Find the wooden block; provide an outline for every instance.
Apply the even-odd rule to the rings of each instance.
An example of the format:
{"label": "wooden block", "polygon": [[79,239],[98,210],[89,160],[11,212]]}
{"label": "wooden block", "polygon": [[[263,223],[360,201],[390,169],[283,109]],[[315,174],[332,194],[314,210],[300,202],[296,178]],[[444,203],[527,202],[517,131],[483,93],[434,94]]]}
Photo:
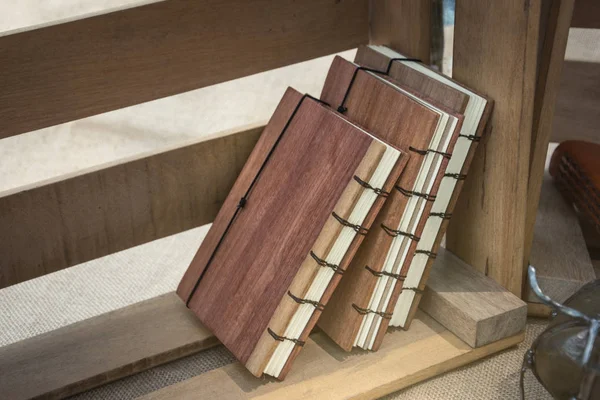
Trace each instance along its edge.
{"label": "wooden block", "polygon": [[2,398],[16,400],[41,397],[51,399],[64,398],[118,379],[177,359],[218,344],[216,339],[185,306],[174,292],[145,301],[7,346],[0,349],[0,391]]}
{"label": "wooden block", "polygon": [[465,263],[450,252],[440,247],[419,307],[426,312],[447,329],[472,347],[480,347],[506,337],[515,335],[525,329],[527,312],[526,304],[519,298],[505,289],[493,280]]}
{"label": "wooden block", "polygon": [[522,333],[476,349],[471,348],[425,314],[419,312],[409,331],[392,331],[378,352],[369,352],[355,350],[351,353],[344,352],[322,333],[313,334],[306,344],[304,350],[297,359],[295,367],[284,382],[275,382],[271,380],[257,380],[238,362],[167,387],[143,397],[144,400],[217,398],[222,399],[284,399],[288,400],[303,399],[346,399],[350,398],[375,399],[476,360],[519,343],[525,337]]}
{"label": "wooden block", "polygon": [[364,0],[328,1],[260,0],[252,2],[241,0],[208,0],[200,2],[187,0],[147,1],[141,6],[63,23],[0,35],[0,88],[0,138],[6,137],[168,96],[271,69],[353,48],[368,42],[368,3]]}
{"label": "wooden block", "polygon": [[[561,302],[567,299],[588,281],[595,279],[595,274],[577,216],[571,205],[565,201],[549,176],[547,174],[544,179],[536,221],[531,255],[529,263],[536,268],[538,281],[543,291],[554,300]],[[535,296],[528,285],[525,300],[529,302],[539,303],[539,299]]]}
{"label": "wooden block", "polygon": [[542,46],[541,54],[538,65],[538,74],[534,110],[534,118],[532,132],[529,175],[527,194],[527,205],[525,227],[525,243],[523,264],[525,268],[529,265],[529,261],[543,177],[548,146],[550,139],[554,117],[554,112],[567,42],[570,23],[573,12],[574,0],[555,0],[543,2],[549,7],[546,19],[542,21],[544,28],[544,34],[540,39]]}
{"label": "wooden block", "polygon": [[413,0],[370,0],[370,44],[385,45],[402,53],[409,57],[419,58],[426,64],[430,64],[430,54],[432,45],[431,30],[431,20],[432,6],[431,1]]}
{"label": "wooden block", "polygon": [[521,296],[524,274],[523,266],[524,224],[526,213],[528,176],[538,47],[538,33],[540,21],[540,0],[509,0],[490,3],[477,0],[457,0],[454,39],[453,78],[495,100],[494,112],[487,126],[494,131],[479,145],[449,226],[447,236],[447,248],[469,264],[475,266],[516,295]]}
{"label": "wooden block", "polygon": [[156,239],[212,222],[254,146],[263,128],[263,124],[234,132],[225,132],[179,148],[99,166],[90,171],[83,171],[74,176],[67,176],[0,194],[0,252],[2,259],[0,266],[0,288],[8,286]]}

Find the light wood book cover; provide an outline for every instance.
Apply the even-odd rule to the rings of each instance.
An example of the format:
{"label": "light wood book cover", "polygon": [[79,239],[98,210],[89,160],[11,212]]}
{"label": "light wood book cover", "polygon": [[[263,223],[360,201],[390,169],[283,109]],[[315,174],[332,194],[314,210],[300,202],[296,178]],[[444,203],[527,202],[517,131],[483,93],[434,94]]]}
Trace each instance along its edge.
{"label": "light wood book cover", "polygon": [[[377,278],[372,271],[379,271],[385,259],[386,251],[392,243],[393,238],[382,226],[393,227],[397,226],[408,203],[408,197],[400,189],[411,191],[414,187],[423,163],[424,157],[421,151],[430,151],[429,146],[440,121],[440,115],[424,104],[427,100],[412,90],[392,84],[381,76],[368,71],[358,69],[357,65],[336,56],[330,70],[321,97],[333,106],[343,106],[345,115],[351,120],[364,127],[374,135],[398,147],[409,150],[411,157],[398,183],[389,195],[387,201],[355,258],[338,287],[319,322],[320,327],[345,350],[350,350],[364,314],[368,309],[367,305]],[[446,162],[445,156],[440,154],[441,165],[440,170],[444,170]],[[431,195],[435,196],[439,180],[431,188]],[[365,256],[370,254],[374,257],[367,262]],[[455,132],[444,132],[445,137]]]}
{"label": "light wood book cover", "polygon": [[[407,161],[404,154],[373,137],[328,107],[311,98],[288,89],[238,178],[180,284],[177,293],[208,329],[256,376],[261,376],[281,343],[291,343],[293,350],[284,359],[283,367],[272,376],[283,379],[340,279],[339,272],[345,270],[355,251],[385,200],[376,190],[390,191]],[[297,337],[286,336],[285,332],[298,310],[306,305],[311,308],[310,318]],[[331,271],[330,281],[326,281],[321,298],[307,300],[309,286],[323,270]],[[328,255],[341,236],[348,237],[348,247],[342,252],[340,264],[332,266],[318,261],[328,261]],[[361,205],[365,207],[363,220],[356,219],[354,212]],[[374,176],[380,176],[381,187],[368,187]],[[361,202],[367,196],[370,202]]]}

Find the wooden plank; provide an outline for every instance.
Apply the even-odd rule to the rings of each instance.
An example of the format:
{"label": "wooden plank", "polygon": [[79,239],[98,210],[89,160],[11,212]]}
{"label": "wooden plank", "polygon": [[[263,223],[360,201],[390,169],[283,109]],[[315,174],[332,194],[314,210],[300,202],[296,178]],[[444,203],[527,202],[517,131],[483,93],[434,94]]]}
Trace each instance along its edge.
{"label": "wooden plank", "polygon": [[252,2],[241,0],[168,0],[64,23],[0,36],[0,88],[0,138],[6,137],[179,93],[352,48],[368,42],[368,4],[365,0],[329,1],[260,0]]}
{"label": "wooden plank", "polygon": [[[214,345],[216,341],[185,306],[174,292],[87,320],[0,349],[0,393],[13,400],[39,396],[47,398],[62,398],[173,360]],[[388,375],[389,383],[379,381],[380,385],[408,385],[438,374],[496,351],[522,340],[522,336],[498,338],[500,341],[474,350],[442,326],[423,313],[419,313],[408,331],[398,331],[387,335],[381,350],[375,354],[389,354],[384,358],[391,360],[398,356],[397,362],[402,362],[405,353],[399,349],[406,345],[409,349],[408,353],[416,355],[425,348],[426,365],[417,363],[417,370],[400,369],[399,375]],[[299,355],[285,382],[296,382],[299,376],[306,375],[315,376],[311,366],[305,366],[305,353],[313,354],[315,345],[307,345]],[[328,339],[316,339],[313,333],[313,339],[338,359],[359,359],[366,365],[378,358],[355,356],[364,352],[346,353]],[[515,302],[506,296],[496,296],[498,303],[496,310],[501,314]],[[438,347],[443,351],[449,351],[441,359],[430,353]],[[271,381],[254,379],[248,381],[249,388]],[[444,286],[449,293],[456,281],[448,279],[449,284]],[[392,343],[395,353],[385,353],[391,348],[387,343]],[[425,339],[420,345],[413,346],[413,342]],[[381,367],[395,369],[394,365],[385,364]],[[433,295],[442,298],[448,294]],[[448,359],[448,355],[460,357]],[[445,279],[445,269],[441,275]],[[217,392],[220,396],[226,392]],[[373,392],[379,389],[372,387]],[[213,387],[218,391],[222,388]]]}
{"label": "wooden plank", "polygon": [[568,36],[570,23],[573,11],[574,0],[554,0],[545,2],[550,4],[549,15],[545,24],[545,36],[539,39],[542,44],[542,52],[538,66],[538,74],[534,108],[534,115],[531,144],[525,227],[524,269],[528,266],[533,239],[536,217],[544,173],[546,157],[551,134],[555,107]]}
{"label": "wooden plank", "polygon": [[333,399],[346,399],[351,398],[374,399],[409,386],[512,346],[522,341],[524,337],[522,333],[476,349],[471,348],[425,314],[419,313],[408,331],[394,331],[389,334],[378,352],[367,352],[355,350],[351,353],[346,353],[338,347],[323,333],[312,334],[286,381],[259,380],[254,377],[238,362],[162,389],[141,398],[146,400],[215,398],[224,399],[285,399],[289,400],[322,398]]}
{"label": "wooden plank", "polygon": [[431,20],[432,6],[431,1],[413,0],[370,0],[370,44],[384,45],[396,50],[405,55],[421,59],[425,64],[429,64],[431,47]]}
{"label": "wooden plank", "polygon": [[488,127],[494,131],[479,146],[449,227],[447,237],[447,248],[469,264],[480,268],[489,276],[520,297],[524,278],[523,267],[524,223],[526,208],[527,186],[535,85],[540,15],[540,0],[514,0],[486,3],[475,0],[457,0],[456,7],[453,78],[495,100],[495,108]]}
{"label": "wooden plank", "polygon": [[427,313],[451,332],[472,347],[479,347],[516,334],[524,330],[526,322],[527,310],[526,304],[522,300],[505,289],[493,280],[465,263],[450,252],[440,247],[433,267],[420,305],[421,309]]}
{"label": "wooden plank", "polygon": [[56,181],[46,182],[37,187],[25,188],[15,193],[9,192],[0,195],[0,253],[4,256],[0,267],[0,288],[8,286],[156,239],[212,222],[250,153],[262,130],[261,124],[236,133],[226,132],[193,144],[171,150],[97,168],[93,171]]}
{"label": "wooden plank", "polygon": [[3,398],[16,400],[42,396],[48,399],[63,398],[185,356],[219,343],[201,324],[173,292],[155,298],[10,345],[0,349],[0,392]]}
{"label": "wooden plank", "polygon": [[571,24],[572,27],[597,29],[600,29],[600,3],[596,0],[576,0],[575,7]]}
{"label": "wooden plank", "polygon": [[[531,256],[528,262],[536,268],[538,281],[544,293],[553,299],[560,302],[564,301],[586,283],[595,279],[595,272],[577,216],[572,206],[567,202],[563,198],[549,175],[546,175],[544,179],[538,212],[536,220]],[[527,302],[540,303],[527,284],[527,290],[524,297]]]}
{"label": "wooden plank", "polygon": [[595,143],[600,143],[600,133],[598,126],[600,119],[600,58],[597,62],[571,61],[565,61],[560,82],[560,86],[557,100],[554,120],[552,128],[552,141],[559,142],[566,140],[583,140]]}

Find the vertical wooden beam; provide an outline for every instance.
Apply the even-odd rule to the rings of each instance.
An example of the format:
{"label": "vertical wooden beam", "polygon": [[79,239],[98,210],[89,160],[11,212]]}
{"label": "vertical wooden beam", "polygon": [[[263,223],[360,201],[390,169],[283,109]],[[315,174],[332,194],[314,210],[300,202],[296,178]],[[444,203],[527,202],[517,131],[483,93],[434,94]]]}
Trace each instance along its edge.
{"label": "vertical wooden beam", "polygon": [[411,57],[419,58],[426,64],[430,64],[431,36],[431,0],[370,0],[370,44],[385,45]]}
{"label": "vertical wooden beam", "polygon": [[574,0],[546,0],[550,7],[547,21],[542,21],[545,26],[544,36],[539,39],[544,41],[539,61],[532,136],[530,158],[530,166],[527,197],[527,206],[525,228],[524,268],[528,265],[533,241],[535,224],[541,189],[548,146],[550,139],[556,102],[570,25],[574,7]]}
{"label": "vertical wooden beam", "polygon": [[516,295],[521,296],[523,278],[524,224],[526,212],[527,191],[538,46],[541,0],[510,0],[487,2],[476,0],[456,0],[456,11],[453,65],[453,75],[460,82],[492,98],[495,102],[494,111],[488,127],[490,132],[478,148],[448,230],[447,247],[466,262],[479,269]]}

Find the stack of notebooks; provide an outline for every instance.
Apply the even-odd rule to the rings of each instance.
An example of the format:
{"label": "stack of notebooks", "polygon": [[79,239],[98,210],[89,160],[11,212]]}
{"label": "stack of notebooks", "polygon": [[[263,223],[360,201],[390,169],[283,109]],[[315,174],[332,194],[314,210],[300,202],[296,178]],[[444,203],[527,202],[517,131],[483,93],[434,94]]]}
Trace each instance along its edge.
{"label": "stack of notebooks", "polygon": [[491,109],[491,101],[419,63],[384,47],[360,47],[354,63],[335,57],[319,100],[288,88],[176,291],[185,303],[231,352],[256,376],[269,375],[282,380],[316,324],[340,346],[349,352],[354,346],[377,351],[389,325],[407,328],[415,312],[430,269]]}
{"label": "stack of notebooks", "polygon": [[584,218],[592,223],[600,233],[600,145],[583,141],[572,141],[562,142],[555,150],[551,158],[550,167],[550,172],[562,194],[568,202],[573,204]]}

